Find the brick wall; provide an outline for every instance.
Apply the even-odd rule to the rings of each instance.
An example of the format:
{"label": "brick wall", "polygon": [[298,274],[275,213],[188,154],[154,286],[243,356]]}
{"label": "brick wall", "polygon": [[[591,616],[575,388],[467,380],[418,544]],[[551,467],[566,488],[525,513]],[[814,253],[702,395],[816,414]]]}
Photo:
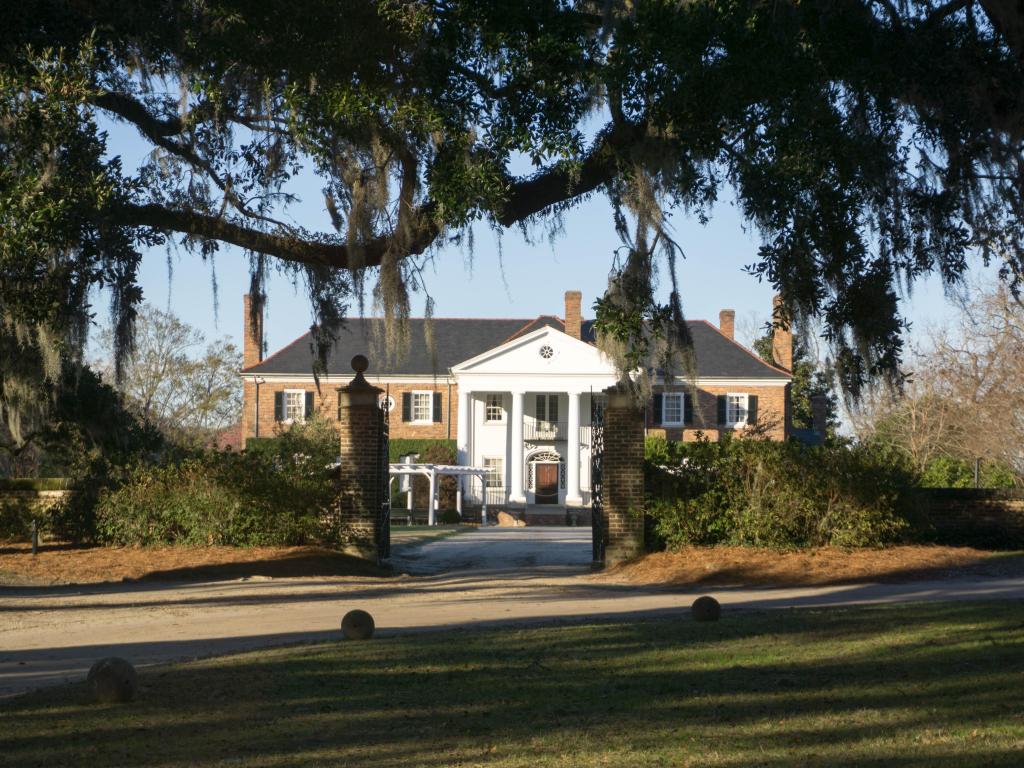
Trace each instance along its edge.
{"label": "brick wall", "polygon": [[[385,382],[377,385],[381,390],[387,390],[396,403],[390,413],[390,434],[392,438],[429,439],[455,439],[456,435],[458,400],[457,386],[444,383],[405,384],[389,384]],[[303,390],[313,393],[315,411],[328,420],[336,422],[338,411],[338,388],[337,384],[323,385],[318,393],[312,383],[275,382],[264,382],[259,387],[259,437],[271,437],[283,426],[274,420],[274,400],[276,392],[288,390]],[[442,393],[441,421],[424,424],[402,422],[402,392],[429,391]],[[246,438],[255,437],[256,385],[247,379],[244,385],[243,433]]]}
{"label": "brick wall", "polygon": [[1024,549],[1024,492],[984,489],[925,489],[918,494],[923,536],[937,543],[956,546],[972,546],[1000,549]]}
{"label": "brick wall", "polygon": [[[657,424],[652,403],[647,404],[647,424],[649,435],[661,434],[670,440],[693,441],[700,432],[712,440],[718,440],[724,431],[740,434],[763,430],[765,436],[773,440],[782,440],[786,437],[791,417],[789,396],[790,385],[778,386],[763,387],[749,386],[708,386],[698,389],[693,411],[693,426],[666,426]],[[718,424],[717,397],[730,392],[756,395],[758,399],[757,426],[755,431],[749,427],[739,430],[722,428]],[[690,392],[686,387],[659,388],[655,391]]]}
{"label": "brick wall", "polygon": [[37,519],[40,532],[46,532],[51,528],[50,520],[52,513],[74,494],[74,490],[0,490],[0,538],[8,538],[16,540],[30,540],[32,519]]}

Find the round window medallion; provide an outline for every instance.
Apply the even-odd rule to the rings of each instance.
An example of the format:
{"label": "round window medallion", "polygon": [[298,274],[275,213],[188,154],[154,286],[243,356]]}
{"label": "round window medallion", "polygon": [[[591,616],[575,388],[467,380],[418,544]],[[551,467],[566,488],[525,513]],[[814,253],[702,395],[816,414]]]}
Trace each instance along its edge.
{"label": "round window medallion", "polygon": [[395,399],[390,396],[382,396],[379,401],[379,407],[383,410],[392,411],[395,406]]}
{"label": "round window medallion", "polygon": [[548,345],[544,345],[539,349],[539,353],[542,358],[546,359],[550,359],[554,356],[554,351],[552,347]]}

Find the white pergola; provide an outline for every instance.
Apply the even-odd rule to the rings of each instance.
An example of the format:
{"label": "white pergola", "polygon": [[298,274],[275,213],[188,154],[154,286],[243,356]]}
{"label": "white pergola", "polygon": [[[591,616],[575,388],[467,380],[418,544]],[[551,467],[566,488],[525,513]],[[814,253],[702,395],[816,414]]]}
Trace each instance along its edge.
{"label": "white pergola", "polygon": [[[421,463],[390,463],[389,468],[389,477],[420,475],[429,477],[428,525],[436,525],[436,512],[438,504],[438,476],[453,476],[458,477],[473,476],[480,477],[483,485],[489,469],[482,467],[478,467]],[[457,485],[456,502],[456,509],[461,517],[462,509],[462,484],[460,481]],[[487,515],[486,492],[483,496],[482,519],[482,525],[487,526]],[[407,509],[412,512],[412,494],[411,487],[408,494]]]}

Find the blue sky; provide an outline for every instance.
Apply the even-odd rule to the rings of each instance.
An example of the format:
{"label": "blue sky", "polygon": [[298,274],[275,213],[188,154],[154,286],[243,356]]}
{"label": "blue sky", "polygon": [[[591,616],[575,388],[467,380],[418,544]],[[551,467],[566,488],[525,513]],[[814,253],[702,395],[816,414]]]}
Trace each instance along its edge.
{"label": "blue sky", "polygon": [[[472,259],[465,249],[453,246],[442,248],[425,274],[437,317],[531,317],[541,314],[562,315],[564,291],[576,288],[584,293],[584,314],[592,317],[592,303],[604,290],[615,250],[621,244],[613,228],[610,205],[598,194],[565,216],[562,232],[551,241],[542,229],[533,233],[529,243],[517,229],[506,230],[499,236],[483,224],[475,228]],[[707,226],[678,212],[672,219],[676,238],[687,255],[677,266],[686,317],[716,322],[721,308],[736,309],[738,336],[769,319],[772,290],[742,270],[755,259],[759,239],[727,201],[717,206]],[[242,295],[248,287],[247,261],[239,248],[223,247],[213,266],[182,250],[153,249],[144,254],[140,278],[146,301],[171,311],[210,337],[228,336],[240,343],[242,330]],[[312,320],[302,288],[295,289],[286,278],[275,276],[270,283],[266,325],[269,349],[273,351],[305,332]],[[912,296],[905,300],[905,311],[913,324],[912,335],[918,335],[931,324],[942,324],[954,311],[937,278],[917,283]],[[291,207],[290,216],[305,226],[323,228],[329,225],[318,186],[314,179],[303,179],[297,189],[303,201]],[[131,128],[110,125],[110,154],[121,155],[126,168],[136,165],[148,149]],[[414,312],[421,315],[425,297],[414,295]],[[215,312],[212,274],[215,270],[219,304]],[[101,302],[98,320],[105,323]]]}

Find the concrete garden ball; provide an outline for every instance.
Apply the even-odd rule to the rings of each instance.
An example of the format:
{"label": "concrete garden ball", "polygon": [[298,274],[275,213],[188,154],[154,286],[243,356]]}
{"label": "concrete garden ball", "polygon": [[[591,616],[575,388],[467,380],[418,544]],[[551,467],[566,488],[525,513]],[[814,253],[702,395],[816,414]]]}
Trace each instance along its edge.
{"label": "concrete garden ball", "polygon": [[87,676],[87,682],[96,700],[101,703],[115,703],[131,701],[135,696],[138,684],[136,672],[132,664],[122,658],[114,657],[109,657],[100,660],[93,664]]}
{"label": "concrete garden ball", "polygon": [[691,615],[695,621],[704,622],[713,622],[719,620],[721,613],[721,607],[719,603],[715,598],[708,596],[701,596],[695,600],[691,607]]}
{"label": "concrete garden ball", "polygon": [[375,624],[371,615],[367,612],[359,609],[355,609],[350,611],[344,615],[341,624],[342,633],[345,639],[354,640],[367,640],[372,637],[375,629]]}

